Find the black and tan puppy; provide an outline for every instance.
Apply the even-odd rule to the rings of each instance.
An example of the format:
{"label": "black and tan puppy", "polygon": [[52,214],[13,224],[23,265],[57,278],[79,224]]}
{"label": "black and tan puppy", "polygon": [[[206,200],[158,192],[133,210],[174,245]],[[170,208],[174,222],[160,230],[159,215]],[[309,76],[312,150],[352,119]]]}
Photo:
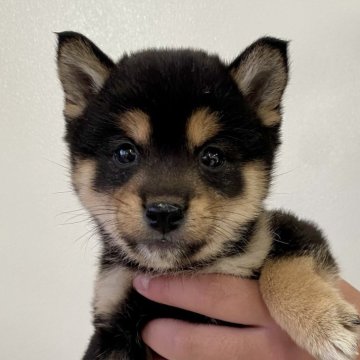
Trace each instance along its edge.
{"label": "black and tan puppy", "polygon": [[263,38],[255,42],[230,64],[225,64],[216,56],[194,50],[148,50],[123,57],[115,64],[88,39],[76,32],[58,33],[58,71],[65,95],[66,140],[70,151],[73,183],[78,196],[97,224],[103,247],[99,273],[95,286],[94,313],[95,331],[84,360],[142,360],[150,357],[139,336],[140,328],[150,319],[163,316],[187,319],[191,321],[216,321],[199,315],[156,304],[142,297],[132,289],[132,279],[139,271],[153,274],[208,273],[221,273],[259,279],[262,295],[273,317],[299,345],[321,360],[337,360],[354,359],[357,347],[359,317],[354,309],[342,299],[335,286],[338,276],[338,269],[322,234],[314,225],[282,212],[265,211],[263,202],[268,193],[274,156],[279,143],[279,131],[281,120],[281,100],[288,78],[287,43],[273,38]]}

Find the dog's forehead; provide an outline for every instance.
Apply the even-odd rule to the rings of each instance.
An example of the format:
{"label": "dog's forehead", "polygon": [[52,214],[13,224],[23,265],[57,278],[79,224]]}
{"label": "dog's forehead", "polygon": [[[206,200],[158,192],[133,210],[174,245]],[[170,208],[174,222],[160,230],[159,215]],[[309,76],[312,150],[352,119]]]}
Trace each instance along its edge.
{"label": "dog's forehead", "polygon": [[200,51],[180,50],[146,51],[121,59],[110,83],[113,99],[119,109],[119,123],[128,133],[135,134],[140,142],[148,141],[151,136],[152,142],[157,141],[163,145],[167,143],[174,145],[190,141],[191,146],[196,146],[215,134],[221,128],[220,123],[226,118],[222,114],[227,111],[241,111],[242,97],[226,66],[215,56],[210,56]]}
{"label": "dog's forehead", "polygon": [[215,55],[209,55],[203,51],[189,50],[148,50],[125,56],[117,63],[116,69],[118,76],[127,82],[133,82],[133,84],[140,81],[142,85],[149,88],[163,83],[165,89],[168,90],[167,86],[177,83],[181,83],[189,85],[200,85],[198,86],[210,85],[227,76],[228,72],[226,65]]}
{"label": "dog's forehead", "polygon": [[117,65],[110,82],[111,92],[124,107],[141,107],[155,117],[165,117],[188,114],[196,108],[204,105],[219,106],[221,101],[228,101],[232,96],[239,95],[239,91],[228,70],[227,66],[221,62],[217,56],[212,56],[200,51],[182,50],[154,51],[156,50],[137,53],[129,57],[124,57]]}
{"label": "dog's forehead", "polygon": [[165,123],[160,123],[152,120],[151,116],[145,112],[139,109],[128,110],[121,114],[118,118],[117,124],[127,137],[133,140],[138,144],[144,146],[151,144],[164,146],[168,145],[169,148],[174,148],[179,144],[182,148],[184,144],[189,150],[193,150],[199,147],[218,134],[223,128],[220,114],[214,112],[208,107],[201,107],[194,110],[186,120],[176,122],[176,119],[169,117]]}

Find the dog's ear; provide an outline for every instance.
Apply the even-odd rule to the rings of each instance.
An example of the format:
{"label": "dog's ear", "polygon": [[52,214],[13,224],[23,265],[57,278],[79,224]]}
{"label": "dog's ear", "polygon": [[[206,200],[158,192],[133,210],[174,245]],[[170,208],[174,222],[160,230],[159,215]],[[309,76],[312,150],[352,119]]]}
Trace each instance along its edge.
{"label": "dog's ear", "polygon": [[241,92],[250,105],[256,112],[265,126],[271,126],[278,125],[281,119],[280,104],[288,79],[287,42],[273,38],[266,37],[258,40],[251,45],[238,57],[229,65],[229,69]]}
{"label": "dog's ear", "polygon": [[105,55],[100,49],[84,36],[78,33],[72,32],[63,32],[57,34],[58,38],[57,61],[59,78],[62,84],[65,96],[65,101],[64,114],[67,120],[73,119],[81,115],[88,102],[89,99],[99,91],[108,77],[114,64],[112,60]]}

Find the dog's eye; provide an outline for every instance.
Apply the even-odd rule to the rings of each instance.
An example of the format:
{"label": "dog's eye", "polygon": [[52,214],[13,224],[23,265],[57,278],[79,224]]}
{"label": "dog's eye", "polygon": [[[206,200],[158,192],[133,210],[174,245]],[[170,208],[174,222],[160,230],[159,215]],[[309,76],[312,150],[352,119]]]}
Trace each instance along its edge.
{"label": "dog's eye", "polygon": [[207,147],[201,152],[200,157],[201,164],[209,168],[217,168],[224,164],[225,158],[224,154],[220,149],[213,147]]}
{"label": "dog's eye", "polygon": [[138,152],[135,146],[129,142],[124,142],[119,146],[114,155],[114,156],[119,163],[123,165],[127,165],[136,162],[138,157]]}

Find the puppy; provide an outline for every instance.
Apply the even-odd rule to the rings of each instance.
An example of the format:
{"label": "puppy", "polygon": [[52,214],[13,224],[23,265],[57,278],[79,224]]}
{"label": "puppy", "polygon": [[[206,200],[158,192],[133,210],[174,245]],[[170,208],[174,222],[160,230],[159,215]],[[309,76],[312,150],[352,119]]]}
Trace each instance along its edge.
{"label": "puppy", "polygon": [[281,101],[288,79],[287,42],[272,38],[262,38],[251,45],[230,64],[225,64],[218,57],[199,50],[148,50],[123,56],[116,64],[83,35],[72,32],[58,33],[58,72],[65,96],[66,141],[69,148],[74,189],[97,225],[102,243],[102,252],[93,305],[95,331],[83,360],[141,360],[151,357],[139,336],[142,326],[151,319],[164,316],[199,322],[213,322],[217,320],[151,302],[134,291],[131,284],[136,273],[142,272],[151,274],[218,273],[258,279],[262,295],[272,316],[297,344],[319,360],[349,360],[356,355],[360,319],[353,307],[343,300],[336,288],[338,268],[322,234],[317,227],[288,213],[264,210],[264,200],[268,193],[275,154],[280,141]]}

